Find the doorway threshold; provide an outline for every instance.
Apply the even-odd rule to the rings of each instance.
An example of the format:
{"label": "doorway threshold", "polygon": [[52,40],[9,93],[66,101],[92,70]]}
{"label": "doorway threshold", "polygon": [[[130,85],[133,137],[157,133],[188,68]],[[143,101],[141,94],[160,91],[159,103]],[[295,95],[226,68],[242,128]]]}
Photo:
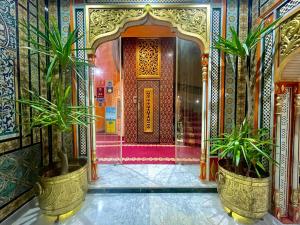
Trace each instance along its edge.
{"label": "doorway threshold", "polygon": [[99,180],[89,184],[89,193],[216,193],[216,182],[205,182],[199,180],[199,165],[191,164],[187,164],[183,165],[179,164],[172,165],[158,164],[102,164],[98,166],[98,172]]}

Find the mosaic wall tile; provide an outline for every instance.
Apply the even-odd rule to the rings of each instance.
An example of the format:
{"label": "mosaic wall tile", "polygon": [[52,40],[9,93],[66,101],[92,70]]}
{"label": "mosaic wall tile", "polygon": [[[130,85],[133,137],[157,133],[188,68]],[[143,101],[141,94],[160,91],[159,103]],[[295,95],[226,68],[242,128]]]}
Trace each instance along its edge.
{"label": "mosaic wall tile", "polygon": [[[233,65],[232,62],[227,58],[226,57],[225,84],[225,105],[224,126],[224,130],[225,132],[229,132],[233,129],[232,128],[235,123],[236,98],[235,96],[236,86],[235,82],[236,78],[236,68],[232,68],[236,65],[236,60],[237,59],[233,58]],[[227,38],[231,38],[229,31],[230,26],[236,29],[237,29],[238,23],[238,0],[228,0],[227,3],[227,9],[226,32],[226,36]]]}
{"label": "mosaic wall tile", "polygon": [[279,193],[279,206],[281,210],[281,216],[285,218],[288,214],[288,211],[289,193],[288,194],[289,186],[289,177],[288,173],[290,145],[291,138],[289,134],[291,130],[290,124],[291,118],[291,113],[290,111],[292,108],[291,102],[292,88],[286,88],[285,94],[283,95],[282,112],[280,124],[277,125],[280,126],[280,150],[279,173],[280,179],[279,177],[280,182]]}
{"label": "mosaic wall tile", "polygon": [[89,3],[99,3],[116,4],[121,4],[128,3],[132,4],[137,3],[208,3],[211,1],[209,0],[87,0],[84,2]]}
{"label": "mosaic wall tile", "polygon": [[297,6],[300,5],[300,0],[288,0],[277,9],[277,17],[281,17],[285,15],[288,12],[293,9]]}
{"label": "mosaic wall tile", "polygon": [[267,12],[272,4],[274,4],[276,0],[265,0],[260,2],[265,3],[262,5],[261,3],[259,6],[259,11],[260,15],[261,15]]}
{"label": "mosaic wall tile", "polygon": [[60,23],[61,27],[60,27],[63,40],[66,41],[69,32],[70,22],[70,0],[63,0],[65,1],[60,1]]}
{"label": "mosaic wall tile", "polygon": [[[213,49],[211,51],[211,79],[210,77],[211,82],[210,99],[211,103],[210,114],[210,136],[212,137],[216,137],[219,133],[219,110],[220,102],[219,104],[220,84],[220,57],[221,55],[219,50]],[[212,11],[212,32],[211,36],[213,41],[216,41],[221,33],[221,9],[219,8],[213,8]]]}
{"label": "mosaic wall tile", "polygon": [[273,69],[273,44],[274,40],[273,33],[270,33],[265,36],[265,38],[263,42],[263,51],[264,53],[262,63],[263,63],[262,67],[261,88],[261,105],[260,110],[261,108],[260,117],[260,127],[264,128],[268,128],[270,131],[270,137],[272,137],[273,129],[273,107],[274,103],[273,94],[274,96],[273,89],[273,83],[274,83],[272,67]]}
{"label": "mosaic wall tile", "polygon": [[[78,30],[78,35],[84,37],[77,42],[77,48],[81,49],[85,48],[85,28],[84,13],[84,9],[78,8],[79,9],[75,9],[75,26]],[[87,103],[87,91],[86,73],[85,68],[82,68],[83,79],[79,79],[77,80],[78,84],[78,91],[77,96],[79,105],[86,105]],[[79,136],[79,156],[83,156],[83,157],[87,156],[87,128],[82,126],[79,126],[78,132]],[[84,50],[78,50],[76,54],[78,58],[85,60],[86,58],[85,54],[86,54]]]}
{"label": "mosaic wall tile", "polygon": [[30,189],[32,188],[34,184],[37,180],[39,168],[41,165],[41,150],[40,152],[41,145],[37,144],[14,152],[3,155],[0,158],[0,184],[1,182],[0,191],[0,208],[4,205]]}
{"label": "mosaic wall tile", "polygon": [[[246,112],[245,108],[246,104],[246,83],[245,78],[238,75],[237,85],[236,89],[237,93],[236,106],[236,124],[241,124],[243,121],[245,117]],[[246,37],[248,32],[248,0],[240,0],[239,15],[239,36],[243,41]]]}
{"label": "mosaic wall tile", "polygon": [[8,137],[16,136],[17,130],[16,118],[15,95],[15,82],[16,60],[17,53],[16,44],[16,6],[15,1],[11,0],[3,2],[0,7],[0,139],[10,138]]}

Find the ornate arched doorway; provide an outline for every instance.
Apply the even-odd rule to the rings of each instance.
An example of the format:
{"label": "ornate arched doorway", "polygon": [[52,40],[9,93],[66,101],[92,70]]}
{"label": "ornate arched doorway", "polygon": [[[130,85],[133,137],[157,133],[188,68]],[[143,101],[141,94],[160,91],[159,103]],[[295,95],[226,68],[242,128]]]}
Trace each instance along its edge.
{"label": "ornate arched doorway", "polygon": [[279,219],[286,218],[291,218],[293,222],[298,223],[300,220],[299,208],[300,204],[299,198],[300,182],[300,132],[300,74],[299,70],[300,56],[300,46],[299,42],[300,32],[299,26],[300,22],[300,8],[296,8],[293,12],[282,18],[279,22],[279,27],[277,33],[275,59],[275,108],[275,121],[274,136],[276,141],[275,156],[280,165],[273,168],[274,173],[273,178],[274,212],[275,216]]}
{"label": "ornate arched doorway", "polygon": [[[130,5],[124,6],[86,6],[87,47],[91,49],[88,55],[89,60],[93,60],[95,51],[100,44],[118,37],[125,29],[129,27],[143,24],[150,21],[154,24],[171,27],[178,37],[196,42],[200,48],[202,53],[202,67],[203,87],[202,119],[201,130],[202,135],[201,144],[201,160],[200,179],[206,179],[209,167],[207,157],[208,154],[205,140],[207,139],[207,101],[208,97],[207,92],[208,57],[209,47],[209,24],[210,10],[209,5],[195,5],[191,6],[185,5],[161,5],[149,6],[151,5],[137,6]],[[88,155],[91,157],[92,179],[96,179],[96,159],[95,146],[91,146],[91,151]],[[90,142],[95,144],[94,129],[94,125],[88,133]],[[94,91],[90,89],[90,104],[93,104]]]}

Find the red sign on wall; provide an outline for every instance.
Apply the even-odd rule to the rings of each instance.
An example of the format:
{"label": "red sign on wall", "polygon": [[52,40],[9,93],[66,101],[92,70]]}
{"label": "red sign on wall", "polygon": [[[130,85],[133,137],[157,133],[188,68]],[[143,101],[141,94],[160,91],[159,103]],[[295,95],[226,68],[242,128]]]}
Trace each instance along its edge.
{"label": "red sign on wall", "polygon": [[97,98],[104,98],[104,96],[105,88],[103,87],[97,87],[97,91],[96,94]]}

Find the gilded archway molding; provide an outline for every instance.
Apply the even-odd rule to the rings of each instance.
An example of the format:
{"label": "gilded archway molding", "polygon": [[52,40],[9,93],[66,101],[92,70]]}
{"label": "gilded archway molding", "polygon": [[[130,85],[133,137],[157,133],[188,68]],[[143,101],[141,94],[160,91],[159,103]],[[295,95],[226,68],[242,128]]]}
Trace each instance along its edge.
{"label": "gilded archway molding", "polygon": [[210,26],[209,22],[210,14],[210,5],[155,5],[153,6],[149,5],[124,5],[126,6],[90,5],[86,6],[87,40],[87,47],[95,50],[98,45],[107,40],[118,37],[123,30],[129,25],[136,25],[147,21],[148,18],[160,22],[164,25],[168,25],[175,29],[179,36],[197,40],[203,53],[209,53],[209,34]]}
{"label": "gilded archway molding", "polygon": [[300,8],[298,7],[292,12],[286,16],[282,18],[279,22],[279,26],[276,32],[276,44],[275,63],[276,67],[275,74],[275,81],[282,81],[282,74],[285,68],[291,59],[293,59],[296,55],[300,53]]}

